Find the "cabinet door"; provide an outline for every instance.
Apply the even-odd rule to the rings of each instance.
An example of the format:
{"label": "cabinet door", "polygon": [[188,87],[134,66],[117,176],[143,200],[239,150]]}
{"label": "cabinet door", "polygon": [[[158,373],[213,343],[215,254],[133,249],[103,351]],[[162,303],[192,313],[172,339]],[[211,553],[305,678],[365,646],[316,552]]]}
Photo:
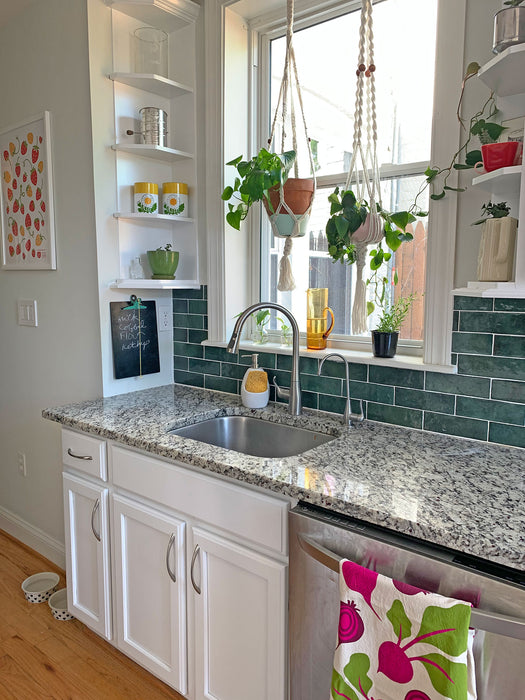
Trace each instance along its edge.
{"label": "cabinet door", "polygon": [[195,607],[195,620],[196,698],[210,700],[284,700],[286,687],[285,611],[286,607],[286,565],[198,529],[193,529],[193,554],[190,571]]}
{"label": "cabinet door", "polygon": [[89,627],[107,639],[111,639],[111,591],[110,584],[108,506],[108,489],[69,474],[63,474],[68,609],[70,612]]}
{"label": "cabinet door", "polygon": [[187,650],[184,540],[185,536],[185,523],[120,495],[114,495],[112,499],[114,532],[113,542],[116,596],[117,644],[120,649],[159,678],[183,694],[187,688]]}

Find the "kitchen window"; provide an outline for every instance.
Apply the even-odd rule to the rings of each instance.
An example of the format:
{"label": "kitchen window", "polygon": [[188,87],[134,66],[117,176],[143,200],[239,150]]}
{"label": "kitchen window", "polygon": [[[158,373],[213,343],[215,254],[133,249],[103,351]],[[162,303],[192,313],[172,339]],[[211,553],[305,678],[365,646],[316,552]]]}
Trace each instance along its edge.
{"label": "kitchen window", "polygon": [[[325,229],[330,210],[328,196],[336,186],[343,187],[351,155],[354,125],[355,77],[360,18],[359,9],[348,12],[347,3],[342,14],[322,22],[314,22],[294,32],[294,47],[306,118],[313,149],[318,186],[307,235],[293,241],[292,265],[297,287],[292,293],[277,291],[278,267],[285,240],[274,237],[265,216],[261,220],[261,299],[269,299],[290,308],[298,320],[301,330],[305,331],[305,290],[309,287],[329,287],[329,303],[336,317],[331,340],[337,345],[369,343],[369,333],[357,338],[353,332],[351,319],[355,282],[355,265],[335,263],[329,255]],[[437,0],[387,0],[374,7],[374,33],[378,130],[378,158],[382,166],[382,204],[389,211],[408,209],[425,182],[424,172],[430,161],[434,85]],[[383,272],[391,277],[395,268],[399,278],[398,286],[387,289],[390,300],[416,292],[418,296],[402,329],[401,338],[405,346],[423,347],[423,300],[425,275],[427,217],[412,225],[414,241],[400,247]],[[284,62],[286,38],[275,30],[261,41],[261,142],[276,108]],[[393,37],[402,37],[411,25],[409,53],[399,49]],[[299,152],[298,161],[304,177],[309,175],[309,159]],[[428,190],[417,201],[421,210],[428,210]],[[369,316],[369,327],[373,327],[378,311]],[[297,126],[299,146],[305,141]],[[368,285],[368,297],[373,299],[373,285]],[[279,329],[274,313],[271,328]],[[367,262],[365,278],[371,274]],[[278,121],[277,134],[283,128]]]}
{"label": "kitchen window", "polygon": [[[327,255],[324,229],[328,215],[327,195],[345,180],[353,131],[352,119],[355,94],[355,68],[360,1],[321,0],[296,5],[295,46],[310,136],[315,142],[318,169],[317,194],[308,237],[295,239],[293,268],[298,291],[281,296],[276,290],[276,268],[281,241],[274,241],[265,216],[252,211],[240,235],[224,224],[223,206],[211,193],[219,192],[233,174],[223,163],[242,153],[249,156],[266,143],[271,115],[271,85],[280,79],[286,21],[284,4],[270,3],[261,15],[260,4],[251,0],[206,0],[210,35],[217,24],[225,27],[222,44],[223,60],[218,66],[209,50],[208,73],[218,79],[207,80],[209,105],[218,104],[218,94],[222,97],[222,110],[207,112],[207,134],[222,135],[220,159],[207,150],[208,215],[222,219],[216,234],[208,235],[208,282],[219,290],[210,300],[210,342],[226,341],[236,312],[259,299],[279,300],[292,310],[304,327],[305,291],[309,286],[332,286],[329,303],[335,309],[338,337],[332,345],[357,349],[370,342],[367,336],[351,338],[351,311],[352,267],[332,262]],[[457,148],[460,132],[455,115],[458,92],[463,73],[463,52],[465,36],[466,0],[383,0],[375,3],[374,17],[377,75],[387,84],[377,88],[380,125],[379,157],[382,164],[383,204],[387,209],[401,208],[412,201],[429,163],[444,163]],[[404,296],[414,288],[426,291],[415,307],[402,350],[406,354],[422,353],[425,365],[445,366],[450,363],[451,318],[457,199],[452,195],[439,203],[430,203],[428,221],[422,219],[414,228],[416,242],[401,245],[394,264],[404,268],[399,289]],[[307,69],[312,55],[319,62],[315,75]],[[428,204],[428,190],[418,202],[423,210]],[[400,86],[394,91],[394,73]]]}

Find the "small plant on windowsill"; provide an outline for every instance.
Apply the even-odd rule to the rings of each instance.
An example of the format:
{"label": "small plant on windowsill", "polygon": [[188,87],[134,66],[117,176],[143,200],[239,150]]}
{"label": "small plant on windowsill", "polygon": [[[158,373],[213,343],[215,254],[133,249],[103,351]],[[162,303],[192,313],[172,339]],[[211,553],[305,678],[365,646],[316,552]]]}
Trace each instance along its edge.
{"label": "small plant on windowsill", "polygon": [[281,345],[288,347],[292,346],[292,330],[291,326],[287,322],[287,321],[277,316],[277,322],[279,323],[281,332]]}
{"label": "small plant on windowsill", "polygon": [[394,357],[396,353],[400,327],[407,316],[413,303],[417,297],[417,293],[413,293],[406,297],[400,297],[392,305],[383,301],[382,312],[376,327],[372,332],[372,344],[374,356],[389,358]]}

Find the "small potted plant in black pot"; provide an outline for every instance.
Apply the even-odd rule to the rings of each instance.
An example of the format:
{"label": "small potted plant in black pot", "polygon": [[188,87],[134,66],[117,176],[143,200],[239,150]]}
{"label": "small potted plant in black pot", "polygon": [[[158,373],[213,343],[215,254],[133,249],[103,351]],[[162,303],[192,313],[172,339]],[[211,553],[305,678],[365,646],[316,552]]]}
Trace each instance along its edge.
{"label": "small potted plant in black pot", "polygon": [[401,297],[391,305],[384,306],[380,317],[376,329],[372,331],[372,346],[374,357],[390,358],[394,357],[396,353],[400,327],[408,314],[409,310],[417,295],[413,293],[406,297]]}

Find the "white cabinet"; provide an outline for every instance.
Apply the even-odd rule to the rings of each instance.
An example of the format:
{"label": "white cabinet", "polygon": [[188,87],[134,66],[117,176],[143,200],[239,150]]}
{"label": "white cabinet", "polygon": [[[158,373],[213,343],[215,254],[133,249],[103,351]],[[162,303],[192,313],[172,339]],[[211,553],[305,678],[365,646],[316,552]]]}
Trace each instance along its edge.
{"label": "white cabinet", "polygon": [[[118,252],[119,270],[115,272],[114,287],[124,289],[164,289],[199,286],[199,266],[197,224],[198,195],[196,165],[196,101],[194,87],[196,79],[195,23],[199,13],[199,6],[190,0],[165,0],[161,3],[131,0],[107,1],[112,9],[113,71],[106,76],[113,82],[115,119],[114,150],[116,159],[117,199],[114,215],[118,222]],[[144,181],[157,183],[159,187],[159,212],[161,204],[161,187],[163,182],[185,182],[189,188],[189,210],[184,217],[142,214],[138,216],[133,212],[133,184]],[[169,56],[169,78],[153,74],[134,73],[133,43],[130,38],[135,30],[145,24],[168,32]],[[140,135],[140,112],[141,107],[154,107],[164,110],[168,116],[167,146],[146,145]],[[175,280],[152,280],[146,251],[169,244],[181,254]],[[145,275],[145,280],[130,279],[130,262],[139,256]]]}
{"label": "white cabinet", "polygon": [[195,616],[196,700],[203,700],[283,700],[286,696],[286,657],[285,640],[286,618],[286,565],[198,528],[194,528],[191,570]]}
{"label": "white cabinet", "polygon": [[108,500],[108,488],[71,474],[63,474],[64,494],[66,561],[68,608],[72,614],[96,632],[107,639],[111,639],[111,602]]}
{"label": "white cabinet", "polygon": [[[110,443],[107,461],[105,441],[65,429],[63,437],[68,605],[72,614],[170,686],[192,700],[285,700],[287,693],[286,613],[287,609],[287,525],[288,501],[185,466]],[[112,618],[116,626],[112,637]]]}
{"label": "white cabinet", "polygon": [[185,546],[185,523],[123,496],[114,495],[112,499],[115,599],[117,627],[116,631],[117,645],[120,649],[166,683],[182,693],[187,692],[187,660]]}

